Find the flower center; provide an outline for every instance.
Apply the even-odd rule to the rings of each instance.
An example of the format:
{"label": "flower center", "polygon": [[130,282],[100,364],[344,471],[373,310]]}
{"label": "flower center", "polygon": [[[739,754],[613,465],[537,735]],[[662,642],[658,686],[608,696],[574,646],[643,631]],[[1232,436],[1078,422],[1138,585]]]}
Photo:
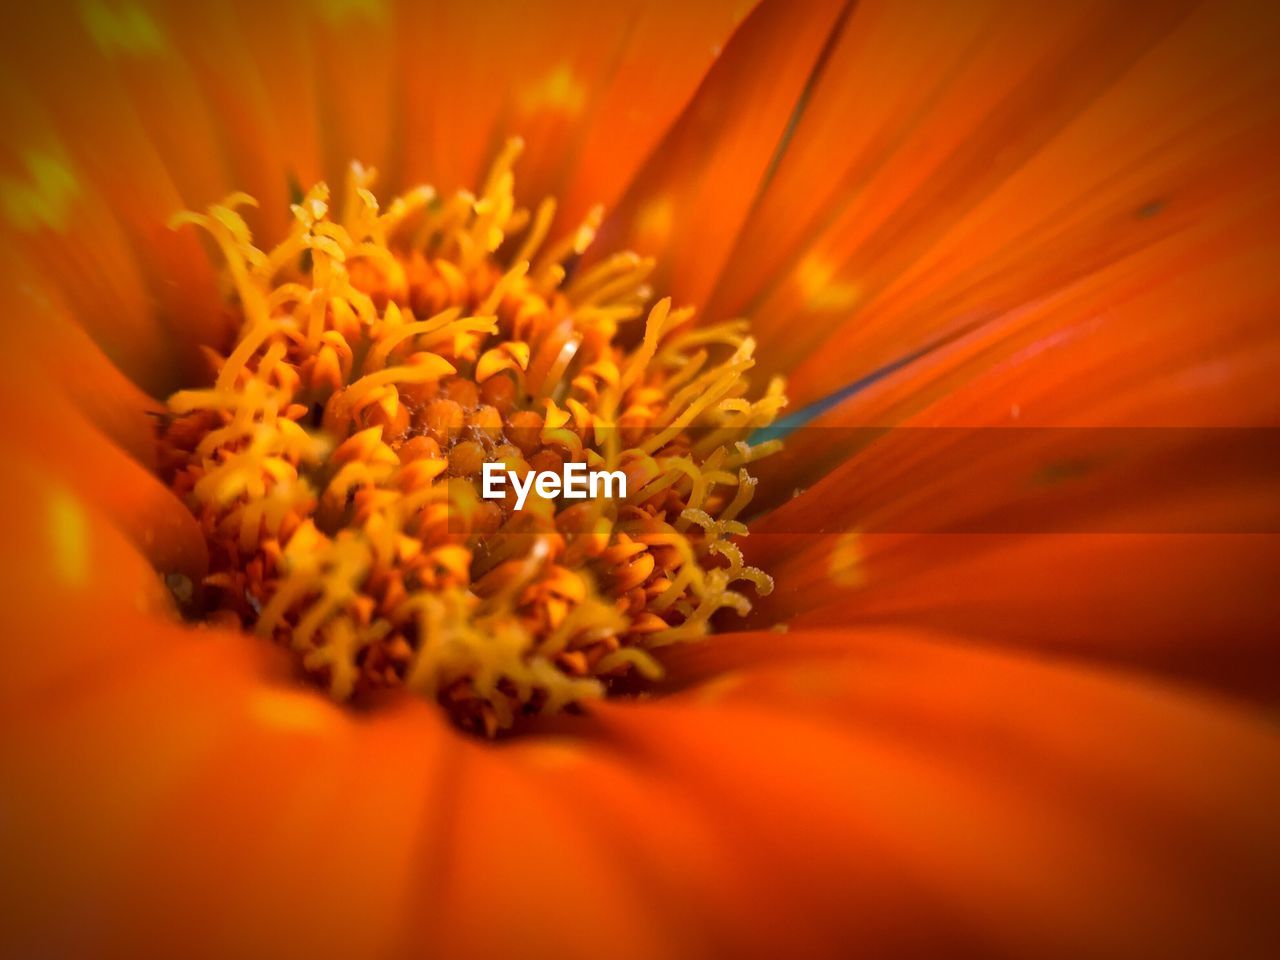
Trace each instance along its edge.
{"label": "flower center", "polygon": [[[214,385],[173,394],[159,440],[162,475],[199,518],[208,543],[211,567],[189,609],[209,621],[236,625],[294,650],[304,670],[341,701],[399,686],[437,700],[460,726],[493,735],[527,714],[553,712],[597,696],[629,675],[655,680],[662,673],[653,651],[706,634],[718,609],[749,610],[741,584],[767,594],[771,579],[744,563],[735,543],[754,484],[744,467],[777,446],[747,441],[785,405],[781,381],[750,401],[743,375],[752,365],[753,342],[740,322],[694,327],[691,312],[661,300],[646,311],[651,262],[629,252],[606,257],[585,270],[577,263],[601,218],[598,208],[568,238],[547,243],[555,205],[548,199],[530,213],[514,203],[512,166],[521,144],[513,139],[496,162],[479,196],[463,191],[447,199],[419,187],[381,209],[372,193],[373,171],[352,166],[340,216],[334,217],[323,183],[301,199],[288,235],[271,250],[258,249],[236,208],[253,200],[237,194],[205,213],[178,216],[209,231],[223,255],[239,332],[227,356],[214,355]],[[625,475],[626,497],[546,498],[533,491],[522,506],[480,495],[485,464],[501,464],[513,479],[574,465]],[[618,332],[643,315],[643,331],[624,346]]]}

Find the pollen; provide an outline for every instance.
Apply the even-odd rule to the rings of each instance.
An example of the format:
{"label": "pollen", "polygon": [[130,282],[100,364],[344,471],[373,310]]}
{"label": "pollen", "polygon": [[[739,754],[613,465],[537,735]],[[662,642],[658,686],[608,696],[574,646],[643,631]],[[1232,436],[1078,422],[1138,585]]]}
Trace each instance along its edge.
{"label": "pollen", "polygon": [[[243,193],[174,221],[207,230],[225,265],[227,311],[234,328],[221,351],[209,350],[209,382],[174,394],[158,429],[160,471],[198,518],[209,546],[210,572],[185,598],[188,616],[239,629],[292,650],[300,670],[340,701],[359,702],[401,689],[437,702],[460,727],[493,737],[526,721],[660,678],[662,648],[706,636],[722,615],[742,614],[773,585],[766,573],[745,564],[738,544],[755,484],[747,467],[779,445],[750,439],[786,405],[781,380],[749,390],[754,344],[743,321],[694,325],[692,311],[652,297],[646,282],[653,263],[629,252],[584,259],[602,215],[596,208],[563,237],[553,238],[554,201],[525,210],[515,200],[513,166],[522,144],[508,142],[479,191],[442,196],[422,186],[379,206],[373,170],[352,165],[337,207],[322,183],[293,205],[293,225],[274,247],[258,247],[240,210],[255,202]],[[532,499],[524,507],[480,496],[486,462],[521,477],[573,463],[626,475],[626,497]]]}

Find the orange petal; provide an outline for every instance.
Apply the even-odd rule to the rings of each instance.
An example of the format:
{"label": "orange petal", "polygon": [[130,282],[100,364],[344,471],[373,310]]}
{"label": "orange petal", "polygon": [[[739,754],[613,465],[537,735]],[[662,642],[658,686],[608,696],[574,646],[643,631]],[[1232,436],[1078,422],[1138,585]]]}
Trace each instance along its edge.
{"label": "orange petal", "polygon": [[[53,201],[46,197],[32,201],[41,216],[57,217],[55,222],[22,221],[22,227],[0,222],[0,285],[41,290],[54,289],[105,354],[134,381],[162,390],[176,365],[166,333],[153,308],[145,278],[118,223],[97,197],[81,192],[85,184],[79,181],[74,194]],[[55,146],[50,153],[35,147],[21,170],[9,175],[16,167],[0,157],[0,180],[21,194],[48,192],[37,184],[41,178],[79,177],[77,169],[63,164]]]}
{"label": "orange petal", "polygon": [[824,55],[847,5],[837,0],[815,4],[767,3],[757,8],[736,33],[723,58],[713,67],[696,98],[660,145],[603,229],[598,251],[626,248],[657,257],[655,288],[671,292],[678,302],[704,303],[723,266],[762,181],[789,134],[788,126],[803,107],[806,89],[822,69]]}
{"label": "orange petal", "polygon": [[[166,156],[167,139],[157,139],[157,127],[178,131],[198,127],[180,141],[187,145],[201,143],[200,104],[194,103],[164,124],[134,101],[122,65],[141,60],[174,63],[173,51],[124,51],[95,35],[84,22],[111,8],[102,3],[76,6],[52,5],[24,8],[22,24],[8,35],[11,43],[31,34],[57,38],[37,51],[20,42],[4,56],[8,69],[2,119],[6,129],[6,216],[0,218],[14,250],[56,285],[97,340],[132,376],[162,388],[163,367],[172,363],[167,327],[204,343],[220,330],[210,268],[195,237],[175,236],[165,225],[171,215],[186,205],[177,180],[192,184],[190,156]],[[133,31],[150,16],[140,7],[134,7]],[[210,151],[196,168],[208,169],[214,156]],[[193,200],[210,200],[208,185]],[[173,91],[166,76],[155,86]]]}
{"label": "orange petal", "polygon": [[[164,879],[146,872],[149,858],[159,853],[153,843],[174,854],[199,843],[187,819],[158,839],[147,833],[179,810],[183,786],[194,781],[230,748],[239,745],[239,770],[249,770],[248,735],[259,733],[256,749],[265,751],[272,738],[257,715],[257,683],[269,648],[238,636],[180,629],[150,618],[115,616],[108,621],[131,632],[140,649],[127,656],[119,653],[22,705],[20,724],[10,719],[0,740],[0,769],[6,801],[5,841],[12,864],[27,880],[9,892],[10,912],[3,937],[8,951],[28,953],[67,952],[79,955],[118,955],[139,950],[138,924],[154,935],[168,932],[164,915],[152,912],[144,901],[129,898],[139,877],[147,878],[149,903],[171,895],[200,873],[168,872]],[[236,831],[245,825],[230,816],[207,839],[218,837],[234,850]],[[236,784],[265,800],[251,780],[224,776],[224,784]],[[94,922],[67,927],[67,915],[94,916]],[[262,812],[281,816],[281,808],[265,801]],[[213,902],[192,895],[189,901],[214,910]],[[291,744],[301,755],[306,738],[295,736]]]}
{"label": "orange petal", "polygon": [[712,306],[714,313],[750,311],[770,370],[801,366],[792,396],[801,403],[824,395],[946,332],[1036,301],[1215,211],[1271,198],[1280,184],[1268,159],[1277,142],[1275,22],[1268,12],[1247,3],[1204,5],[1187,16],[1179,5],[1086,6],[1069,4],[1037,11],[1014,4],[955,4],[924,21],[911,11],[873,2],[857,6],[764,196],[744,229]]}
{"label": "orange petal", "polygon": [[6,668],[0,676],[0,703],[12,706],[19,698],[70,681],[108,660],[146,645],[132,627],[144,612],[168,613],[173,603],[163,584],[139,549],[121,534],[110,518],[66,481],[21,454],[11,451],[0,479],[0,494],[8,506],[5,535],[0,545],[0,567],[5,601],[0,612],[0,632],[6,652]]}
{"label": "orange petal", "polygon": [[1039,652],[1117,664],[1175,677],[1185,682],[1270,702],[1277,694],[1274,628],[1280,608],[1269,577],[1280,559],[1280,536],[1273,534],[1159,534],[1085,533],[1029,536],[987,534],[853,535],[863,559],[855,581],[831,574],[834,558],[847,548],[838,537],[804,536],[772,570],[780,592],[762,602],[753,623],[785,618],[792,628],[885,623],[949,630]]}
{"label": "orange petal", "polygon": [[190,91],[199,96],[187,104],[173,103],[179,110],[169,121],[181,128],[202,122],[216,133],[219,154],[208,159],[207,164],[225,163],[232,189],[245,191],[257,198],[261,207],[248,218],[252,227],[272,236],[282,236],[290,221],[291,181],[305,187],[324,178],[320,107],[311,26],[318,15],[315,6],[292,3],[257,4],[241,3],[194,5],[171,1],[153,13],[170,49],[169,56],[181,62],[190,73]]}
{"label": "orange petal", "polygon": [[1280,402],[1271,386],[1280,363],[1280,339],[1270,318],[1280,306],[1280,279],[1273,268],[1280,246],[1273,224],[1280,215],[1279,193],[1218,210],[1064,288],[1046,292],[1033,303],[988,320],[981,328],[937,349],[857,393],[789,436],[784,454],[761,463],[761,502],[776,502],[833,468],[868,438],[850,427],[936,426],[1248,426],[1280,423]]}
{"label": "orange petal", "polygon": [[398,89],[409,108],[404,111],[402,181],[429,182],[446,189],[476,184],[497,145],[515,133],[527,141],[518,176],[521,199],[535,201],[548,191],[561,194],[561,221],[573,225],[593,203],[612,203],[695,90],[737,22],[754,6],[753,0],[721,0],[693,5],[667,2],[588,5],[563,3],[516,6],[495,0],[460,5],[405,4],[397,12]]}
{"label": "orange petal", "polygon": [[[202,577],[207,561],[206,547],[197,523],[188,509],[146,466],[133,459],[101,433],[68,400],[37,379],[16,382],[12,379],[0,386],[0,399],[4,400],[11,420],[0,433],[13,455],[36,465],[43,484],[65,488],[110,518],[113,524],[128,535],[158,570]],[[33,382],[43,387],[43,393],[26,385]]]}
{"label": "orange petal", "polygon": [[369,3],[351,4],[338,3],[297,5],[300,11],[309,15],[303,28],[309,27],[313,37],[310,67],[315,73],[315,110],[323,137],[323,176],[335,187],[343,183],[348,166],[354,161],[379,169],[381,185],[399,186],[395,164],[400,160],[397,142],[402,114],[410,110],[397,87],[396,37],[399,26],[394,3],[375,0]]}
{"label": "orange petal", "polygon": [[[602,942],[621,957],[660,956],[670,934],[671,922],[647,905],[645,885],[607,843],[610,832],[599,830],[590,811],[566,791],[550,769],[544,774],[527,769],[530,751],[520,750],[515,758],[500,750],[470,749],[456,772],[451,820],[447,823],[449,860],[432,888],[419,889],[413,909],[421,912],[420,949],[447,955],[501,956],[525,950],[572,957],[590,957]],[[538,752],[547,764],[576,762],[573,747],[558,751],[553,747]],[[501,904],[502,923],[493,923],[493,910]]]}
{"label": "orange petal", "polygon": [[[758,624],[825,607],[821,623],[911,618],[1025,644],[1140,665],[1252,695],[1271,696],[1269,639],[1276,610],[1263,572],[1276,563],[1274,480],[1266,461],[1232,471],[1182,442],[1198,428],[1273,425],[1280,421],[1274,384],[1280,353],[1272,318],[1280,301],[1275,223],[1280,207],[1273,195],[1222,207],[1021,310],[1013,311],[863,391],[790,437],[785,455],[762,464],[764,501],[779,501],[847,457],[826,479],[754,526],[747,555],[774,574],[780,589],[757,607]],[[1084,460],[1065,478],[1058,468],[1069,459],[1049,426],[1117,427],[1128,424],[1189,429],[1149,431],[1152,446]],[[1000,525],[1020,504],[1032,509],[1028,526]],[[898,426],[882,438],[848,428],[850,424]],[[1058,536],[1030,536],[1038,530],[1098,531]],[[922,535],[947,531],[987,531],[987,536]],[[1108,433],[1100,429],[1096,445],[1106,447]]]}
{"label": "orange petal", "polygon": [[[419,894],[418,879],[449,841],[444,818],[453,772],[446,752],[455,739],[432,704],[408,702],[360,719],[314,690],[258,683],[237,699],[217,748],[167,793],[147,821],[136,825],[117,865],[119,886],[111,897],[112,938],[125,952],[144,943],[162,943],[168,952],[182,953],[196,941],[211,955],[260,955],[264,952],[399,956],[410,926],[434,905]],[[141,755],[157,745],[153,737],[132,748]]]}
{"label": "orange petal", "polygon": [[[71,400],[77,410],[140,463],[151,465],[155,454],[154,415],[163,408],[113,365],[70,313],[55,292],[26,284],[10,287],[0,285],[0,310],[12,320],[0,332],[0,366],[5,382],[3,389],[29,405],[38,405],[52,393]],[[21,427],[16,410],[10,424]]]}
{"label": "orange petal", "polygon": [[[749,956],[812,955],[819,942],[807,924],[795,924],[795,905],[786,898],[761,896],[761,880],[770,864],[731,834],[694,784],[669,777],[594,725],[585,737],[582,718],[562,725],[567,736],[530,739],[513,744],[503,759],[531,787],[563,810],[627,884],[628,912],[645,928],[644,939],[634,945],[637,951],[652,949],[659,955]],[[529,930],[530,942],[576,953],[572,948],[579,938],[586,939],[585,952],[591,952],[591,938],[610,934],[592,919],[608,905],[601,903],[608,890],[592,890],[572,907],[581,912],[579,922],[551,923],[556,906],[546,904],[543,925]],[[509,807],[498,816],[521,818],[529,832],[537,833],[536,809],[512,811]],[[544,883],[554,888],[562,885],[559,877],[548,876]]]}
{"label": "orange petal", "polygon": [[829,625],[886,622],[939,627],[1054,652],[1129,664],[1239,693],[1268,698],[1275,695],[1274,627],[1280,604],[1267,579],[1280,557],[1280,511],[1274,493],[1278,479],[1273,431],[1150,428],[1141,430],[973,429],[912,425],[884,434],[814,486],[754,524],[744,547],[748,562],[770,571],[778,589],[758,602],[749,622]]}
{"label": "orange petal", "polygon": [[[846,657],[800,666],[745,670],[661,703],[605,706],[596,712],[634,764],[656,780],[679,782],[714,817],[721,835],[753,854],[759,902],[794,911],[795,923],[834,946],[877,955],[1036,955],[1061,949],[1066,955],[1255,955],[1277,932],[1269,901],[1280,845],[1271,812],[1280,793],[1280,740],[1268,722],[1253,714],[1143,683],[896,632],[842,631]],[[744,933],[769,937],[749,911],[740,917]]]}

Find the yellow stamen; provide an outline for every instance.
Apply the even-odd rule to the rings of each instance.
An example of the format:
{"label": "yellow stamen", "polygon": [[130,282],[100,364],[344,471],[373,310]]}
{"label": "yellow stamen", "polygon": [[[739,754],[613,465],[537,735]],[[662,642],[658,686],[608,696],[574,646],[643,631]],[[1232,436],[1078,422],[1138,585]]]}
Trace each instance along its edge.
{"label": "yellow stamen", "polygon": [[[214,385],[174,393],[160,439],[161,471],[199,518],[210,548],[211,571],[192,603],[192,613],[224,621],[234,615],[246,629],[296,650],[301,665],[341,701],[384,687],[402,687],[437,700],[460,725],[491,735],[529,714],[553,712],[601,695],[622,676],[657,679],[662,669],[652,650],[706,634],[717,610],[750,608],[736,582],[765,594],[773,585],[764,573],[746,565],[735,543],[755,484],[742,466],[777,447],[745,442],[785,404],[780,382],[753,401],[745,391],[754,345],[741,322],[693,329],[691,312],[662,299],[648,311],[640,346],[630,350],[615,340],[619,324],[644,315],[650,262],[627,252],[610,257],[565,284],[602,220],[597,208],[569,236],[547,242],[555,206],[545,200],[532,215],[514,202],[512,168],[521,146],[514,140],[502,151],[478,197],[463,191],[437,202],[431,188],[417,188],[381,210],[371,190],[376,172],[353,165],[336,221],[323,184],[293,207],[294,225],[278,246],[259,250],[235,208],[253,201],[242,195],[176,221],[208,229],[225,257],[242,324],[236,341],[223,346]],[[624,500],[539,501],[520,513],[478,495],[482,463],[499,462],[520,476],[578,461],[627,473],[631,495]]]}

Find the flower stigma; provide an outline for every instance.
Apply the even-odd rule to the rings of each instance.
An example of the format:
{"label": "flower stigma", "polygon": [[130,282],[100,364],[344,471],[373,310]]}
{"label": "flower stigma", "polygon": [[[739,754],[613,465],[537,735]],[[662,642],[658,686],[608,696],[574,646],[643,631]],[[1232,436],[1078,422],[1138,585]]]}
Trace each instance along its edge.
{"label": "flower stigma", "polygon": [[[509,140],[478,194],[412,189],[382,208],[372,192],[375,171],[352,165],[338,212],[321,183],[294,205],[291,229],[274,248],[259,249],[237,209],[255,202],[243,193],[174,220],[205,229],[220,250],[236,331],[221,354],[210,350],[212,384],[172,394],[158,432],[161,476],[194,512],[209,547],[209,572],[183,605],[191,617],[248,631],[293,650],[301,669],[341,702],[400,687],[436,701],[462,728],[493,736],[528,715],[552,713],[607,694],[625,679],[659,679],[659,649],[706,635],[718,610],[747,613],[750,593],[768,594],[773,581],[744,561],[734,539],[747,535],[741,516],[754,491],[747,465],[779,447],[747,439],[785,407],[782,381],[774,379],[752,400],[745,374],[752,367],[754,344],[743,321],[694,326],[692,309],[650,300],[651,260],[627,252],[582,262],[602,215],[597,207],[563,239],[549,240],[556,204],[548,198],[531,211],[516,205],[512,167],[522,145]],[[572,477],[576,484],[531,484],[532,474]],[[609,477],[608,491],[582,480]]]}

